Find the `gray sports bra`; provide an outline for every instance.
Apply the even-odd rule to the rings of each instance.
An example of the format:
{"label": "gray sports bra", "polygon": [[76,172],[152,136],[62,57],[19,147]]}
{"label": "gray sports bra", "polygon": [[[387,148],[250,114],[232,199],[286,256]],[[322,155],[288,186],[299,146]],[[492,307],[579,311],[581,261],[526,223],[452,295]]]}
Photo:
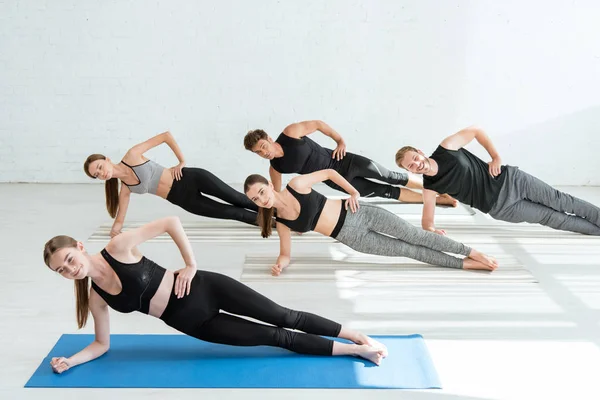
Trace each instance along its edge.
{"label": "gray sports bra", "polygon": [[137,178],[139,183],[135,185],[128,185],[123,182],[133,193],[142,194],[149,193],[156,194],[161,175],[165,168],[159,164],[151,160],[149,160],[141,164],[134,166],[129,165],[123,161],[120,162],[132,169]]}

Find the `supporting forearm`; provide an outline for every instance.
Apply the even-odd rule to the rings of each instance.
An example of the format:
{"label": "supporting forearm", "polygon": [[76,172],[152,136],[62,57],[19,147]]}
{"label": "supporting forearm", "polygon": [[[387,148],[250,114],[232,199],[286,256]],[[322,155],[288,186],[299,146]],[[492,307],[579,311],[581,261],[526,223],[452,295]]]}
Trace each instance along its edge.
{"label": "supporting forearm", "polygon": [[280,242],[280,246],[279,257],[291,257],[291,233],[289,228],[283,227],[278,227],[277,230]]}
{"label": "supporting forearm", "polygon": [[71,367],[82,364],[95,359],[101,356],[106,353],[109,349],[109,345],[94,341],[89,345],[79,352],[68,358],[69,367]]}
{"label": "supporting forearm", "polygon": [[270,167],[269,172],[274,189],[276,192],[280,192],[281,190],[282,181],[282,177],[280,173],[276,171],[273,167]]}
{"label": "supporting forearm", "polygon": [[130,195],[128,194],[121,194],[119,198],[119,206],[117,214],[115,218],[115,223],[119,223],[122,224],[124,223],[130,199]]}
{"label": "supporting forearm", "polygon": [[427,231],[434,232],[435,232],[436,229],[433,221],[431,220],[422,219],[422,229]]}
{"label": "supporting forearm", "polygon": [[423,199],[422,222],[422,229],[433,232],[436,230],[434,220],[435,213],[436,199],[437,193],[433,191],[425,189],[423,192]]}

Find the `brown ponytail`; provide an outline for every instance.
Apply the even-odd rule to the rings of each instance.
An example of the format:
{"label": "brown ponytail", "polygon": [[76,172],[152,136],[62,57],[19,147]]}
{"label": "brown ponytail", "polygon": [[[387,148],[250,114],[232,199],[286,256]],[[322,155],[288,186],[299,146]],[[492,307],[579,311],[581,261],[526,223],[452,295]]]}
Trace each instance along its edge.
{"label": "brown ponytail", "polygon": [[118,178],[111,178],[105,182],[105,188],[106,206],[109,214],[112,218],[116,217],[118,210],[119,202],[118,204],[119,198],[119,193]]}
{"label": "brown ponytail", "polygon": [[80,329],[86,325],[89,313],[89,294],[90,278],[86,276],[85,278],[76,280],[74,282],[75,287],[76,303],[76,312],[78,327]]}
{"label": "brown ponytail", "polygon": [[[116,217],[118,210],[119,191],[118,178],[111,178],[105,182],[105,188],[106,206],[109,214],[112,218]],[[92,154],[85,160],[84,165],[84,171],[91,179],[97,179],[89,171],[89,167],[91,163],[97,160],[106,160],[106,156],[99,154]]]}
{"label": "brown ponytail", "polygon": [[[274,208],[268,208],[259,207],[258,210],[257,222],[261,230],[261,234],[263,238],[268,238],[272,233],[273,222]],[[246,194],[251,186],[257,183],[261,183],[267,185],[269,184],[268,180],[262,176],[258,174],[254,174],[247,177],[244,184],[244,191]]]}
{"label": "brown ponytail", "polygon": [[273,222],[274,208],[268,208],[259,207],[257,219],[258,224],[261,229],[261,235],[263,238],[267,238],[271,236],[272,232]]}
{"label": "brown ponytail", "polygon": [[[73,281],[75,285],[76,305],[76,312],[78,327],[79,329],[83,328],[86,324],[89,313],[89,288],[90,278],[86,277],[83,279]],[[60,235],[49,240],[44,247],[43,256],[45,264],[50,268],[49,262],[52,255],[60,249],[69,247],[73,248],[77,248],[77,241],[68,236]]]}

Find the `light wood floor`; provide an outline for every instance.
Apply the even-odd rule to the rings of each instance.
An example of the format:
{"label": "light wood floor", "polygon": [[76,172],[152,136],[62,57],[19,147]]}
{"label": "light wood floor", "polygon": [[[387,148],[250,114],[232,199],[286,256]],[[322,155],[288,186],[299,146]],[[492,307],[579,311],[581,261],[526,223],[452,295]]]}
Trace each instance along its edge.
{"label": "light wood floor", "polygon": [[[423,334],[445,389],[436,391],[250,390],[141,390],[23,389],[25,383],[61,334],[76,332],[72,284],[49,271],[43,264],[42,249],[45,241],[56,234],[67,234],[84,241],[102,224],[110,221],[104,207],[103,187],[98,185],[0,184],[0,350],[3,362],[0,368],[0,399],[112,398],[257,399],[359,399],[370,398],[432,400],[477,399],[599,399],[600,395],[597,379],[600,367],[600,239],[577,235],[552,239],[526,232],[493,244],[519,259],[540,283],[534,284],[496,284],[476,283],[451,285],[380,283],[346,285],[335,282],[262,282],[248,283],[255,289],[288,307],[313,311],[368,333]],[[266,240],[262,243],[193,243],[200,268],[218,271],[240,279],[246,252],[277,254],[277,240]],[[187,222],[198,218],[152,196],[132,196],[128,220],[144,221],[175,213]],[[139,314],[121,315],[113,312],[111,316],[112,333],[172,333],[161,321]],[[152,243],[141,247],[146,255],[170,269],[180,268],[176,247],[170,243]],[[293,252],[297,254],[321,252],[326,255],[341,249],[339,243],[298,243],[293,244]],[[561,189],[600,205],[600,188],[574,188]],[[479,213],[470,218],[477,227],[499,228],[504,225]],[[461,240],[475,244],[481,239],[461,231]],[[100,250],[102,242],[89,243],[89,250]],[[280,380],[294,371],[281,371]],[[90,333],[93,327],[87,326],[81,333]],[[409,221],[419,223],[413,215]]]}

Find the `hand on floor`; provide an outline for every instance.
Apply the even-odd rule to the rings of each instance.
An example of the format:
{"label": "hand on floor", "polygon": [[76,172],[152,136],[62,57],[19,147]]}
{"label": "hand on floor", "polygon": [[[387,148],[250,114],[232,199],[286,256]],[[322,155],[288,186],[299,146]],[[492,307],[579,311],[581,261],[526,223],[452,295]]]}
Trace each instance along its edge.
{"label": "hand on floor", "polygon": [[279,276],[283,270],[284,269],[288,266],[290,262],[290,258],[286,256],[279,256],[275,265],[272,266],[272,271],[271,269],[272,276]]}
{"label": "hand on floor", "polygon": [[50,363],[54,372],[59,374],[69,369],[70,367],[66,358],[64,357],[53,357]]}

